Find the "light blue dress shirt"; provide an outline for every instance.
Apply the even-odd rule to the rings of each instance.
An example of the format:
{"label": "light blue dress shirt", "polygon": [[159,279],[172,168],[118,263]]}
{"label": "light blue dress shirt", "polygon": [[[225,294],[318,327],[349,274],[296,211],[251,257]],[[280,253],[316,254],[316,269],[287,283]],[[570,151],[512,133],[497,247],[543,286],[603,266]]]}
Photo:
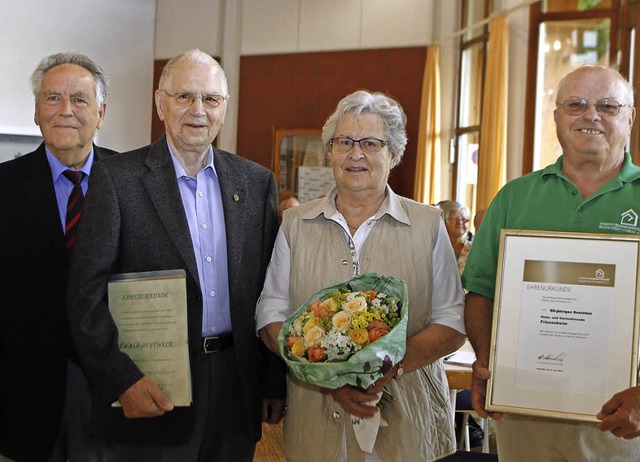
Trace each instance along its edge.
{"label": "light blue dress shirt", "polygon": [[169,147],[188,224],[195,255],[203,301],[202,336],[207,337],[231,331],[230,307],[228,281],[226,234],[220,186],[213,162],[213,149],[209,148],[206,166],[194,178],[187,175]]}
{"label": "light blue dress shirt", "polygon": [[[64,170],[65,172],[69,168],[62,164],[59,159],[52,154],[49,149],[45,146],[46,157],[49,164],[56,196],[62,230],[64,235],[66,220],[66,209],[69,196],[74,186],[72,182],[63,175]],[[94,159],[93,147],[84,166],[79,171],[86,173],[81,183],[81,186],[83,190],[83,194],[86,194],[89,175]]]}

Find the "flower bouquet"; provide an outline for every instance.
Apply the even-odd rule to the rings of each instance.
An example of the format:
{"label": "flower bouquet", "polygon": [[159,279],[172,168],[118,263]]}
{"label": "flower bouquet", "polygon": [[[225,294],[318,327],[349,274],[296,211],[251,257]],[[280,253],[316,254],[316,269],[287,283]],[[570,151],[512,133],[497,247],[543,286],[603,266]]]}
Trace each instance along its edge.
{"label": "flower bouquet", "polygon": [[365,273],[342,283],[321,290],[314,294],[285,321],[278,339],[280,352],[294,377],[317,386],[334,389],[347,384],[366,388],[380,378],[394,364],[400,361],[405,355],[408,311],[408,295],[405,280],[376,273]]}

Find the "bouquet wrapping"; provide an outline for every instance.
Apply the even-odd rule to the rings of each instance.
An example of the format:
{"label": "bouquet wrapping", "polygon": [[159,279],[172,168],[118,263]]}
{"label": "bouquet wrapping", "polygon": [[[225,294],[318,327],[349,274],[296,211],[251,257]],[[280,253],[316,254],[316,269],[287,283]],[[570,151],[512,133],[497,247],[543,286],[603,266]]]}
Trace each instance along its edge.
{"label": "bouquet wrapping", "polygon": [[408,312],[408,292],[404,279],[371,272],[363,274],[341,283],[316,292],[285,321],[278,338],[279,350],[293,376],[300,380],[317,386],[334,389],[348,384],[366,389],[405,356]]}

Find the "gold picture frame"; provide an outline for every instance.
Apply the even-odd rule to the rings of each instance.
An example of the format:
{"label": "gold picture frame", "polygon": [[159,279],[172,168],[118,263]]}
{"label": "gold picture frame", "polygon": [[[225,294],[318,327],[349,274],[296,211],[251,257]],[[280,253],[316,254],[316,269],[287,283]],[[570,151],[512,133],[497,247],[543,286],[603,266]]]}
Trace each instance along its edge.
{"label": "gold picture frame", "polygon": [[495,295],[489,368],[492,374],[488,383],[485,407],[488,411],[538,416],[560,419],[595,422],[600,408],[613,394],[638,384],[638,352],[640,236],[502,229],[501,233]]}

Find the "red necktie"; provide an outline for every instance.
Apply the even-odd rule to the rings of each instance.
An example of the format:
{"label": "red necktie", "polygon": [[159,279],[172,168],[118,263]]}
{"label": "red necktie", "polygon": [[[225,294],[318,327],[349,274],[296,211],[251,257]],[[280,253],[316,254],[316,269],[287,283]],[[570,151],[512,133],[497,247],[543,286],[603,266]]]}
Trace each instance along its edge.
{"label": "red necktie", "polygon": [[67,170],[62,173],[66,178],[74,184],[74,186],[69,196],[66,211],[65,238],[65,249],[67,253],[67,257],[71,255],[71,251],[75,242],[77,229],[81,213],[82,205],[84,197],[81,185],[82,180],[85,175],[83,172],[77,171]]}

